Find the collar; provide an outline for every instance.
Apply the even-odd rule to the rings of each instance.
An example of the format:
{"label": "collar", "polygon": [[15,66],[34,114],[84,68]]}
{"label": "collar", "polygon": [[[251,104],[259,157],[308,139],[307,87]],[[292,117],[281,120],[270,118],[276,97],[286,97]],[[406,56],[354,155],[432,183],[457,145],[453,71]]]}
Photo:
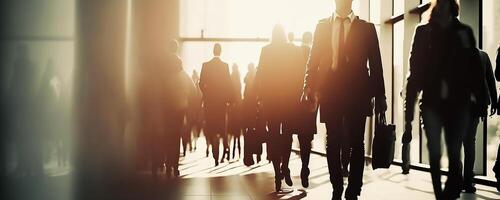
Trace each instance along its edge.
{"label": "collar", "polygon": [[[347,16],[347,17],[351,23],[357,18],[353,11],[351,9],[351,11]],[[339,16],[337,12],[334,12],[332,17],[332,21],[336,20],[337,18],[341,18],[340,15]]]}

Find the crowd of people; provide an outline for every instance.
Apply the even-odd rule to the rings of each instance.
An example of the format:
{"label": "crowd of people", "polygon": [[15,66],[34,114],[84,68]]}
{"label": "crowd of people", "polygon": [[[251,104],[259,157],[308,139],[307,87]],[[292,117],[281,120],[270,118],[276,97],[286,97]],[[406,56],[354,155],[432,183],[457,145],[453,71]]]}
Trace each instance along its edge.
{"label": "crowd of people", "polygon": [[44,175],[44,165],[54,161],[56,166],[63,167],[67,167],[70,153],[70,138],[68,134],[70,126],[69,113],[69,108],[64,79],[61,74],[57,72],[55,63],[52,59],[48,59],[46,65],[39,70],[32,58],[29,49],[26,45],[18,45],[16,53],[16,57],[14,61],[13,70],[9,73],[11,76],[11,83],[2,90],[2,122],[2,136],[6,139],[2,141],[2,148],[7,148],[11,147],[9,144],[13,143],[15,155],[7,154],[5,150],[2,151],[2,173],[12,170],[4,162],[10,156],[14,157],[16,165],[12,173],[17,177],[39,177]]}
{"label": "crowd of people", "polygon": [[[234,65],[230,74],[229,65],[221,59],[222,46],[216,42],[213,48],[213,58],[203,64],[199,77],[195,70],[189,84],[193,91],[188,94],[189,103],[185,104],[186,117],[176,116],[179,133],[184,123],[183,135],[184,153],[190,141],[189,136],[198,137],[202,128],[207,142],[206,156],[211,148],[215,166],[230,159],[231,142],[233,147],[232,158],[241,153],[240,136],[245,135],[245,164],[250,165],[254,163],[254,153],[261,160],[262,142],[267,143],[267,158],[274,167],[276,191],[280,191],[283,179],[288,186],[293,184],[290,174],[289,163],[293,133],[298,135],[302,165],[300,174],[302,185],[308,188],[309,162],[312,141],[316,130],[316,118],[319,110],[321,122],[327,125],[327,158],[334,199],[340,199],[344,191],[344,177],[348,177],[345,199],[357,199],[361,192],[363,180],[365,146],[364,139],[366,117],[374,115],[384,119],[387,108],[383,71],[377,35],[373,24],[360,19],[352,11],[352,0],[336,0],[336,10],[331,17],[320,20],[314,33],[304,33],[302,46],[293,45],[293,33],[287,35],[283,27],[278,25],[274,27],[270,43],[262,48],[258,65],[249,64],[243,94],[238,66]],[[458,20],[459,5],[453,0],[438,0],[432,4],[429,22],[416,28],[410,59],[410,71],[405,91],[405,127],[402,141],[407,147],[411,141],[412,122],[418,93],[423,92],[420,107],[428,144],[432,182],[436,199],[457,199],[462,191],[475,192],[473,181],[475,138],[478,121],[487,116],[487,107],[491,105],[491,114],[496,113],[498,102],[493,73],[487,55],[476,48],[476,44],[471,28]],[[448,179],[443,190],[441,183],[441,133],[443,127],[449,163]],[[168,68],[183,73],[179,56],[170,56]],[[178,176],[178,156],[172,155],[174,175]],[[403,160],[403,174],[409,173],[409,154]],[[463,145],[465,150],[465,165],[460,161],[460,153]],[[175,55],[177,43],[173,40],[170,51]],[[180,135],[174,139],[170,138],[171,142],[180,140]],[[218,156],[221,142],[222,156]],[[180,148],[177,144],[169,152]]]}

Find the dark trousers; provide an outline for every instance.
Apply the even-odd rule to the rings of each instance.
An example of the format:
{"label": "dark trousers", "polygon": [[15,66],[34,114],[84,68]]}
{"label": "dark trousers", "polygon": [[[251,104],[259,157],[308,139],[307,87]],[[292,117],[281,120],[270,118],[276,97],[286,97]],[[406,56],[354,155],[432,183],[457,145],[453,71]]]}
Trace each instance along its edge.
{"label": "dark trousers", "polygon": [[302,169],[307,169],[309,165],[310,157],[312,146],[312,144],[311,144],[314,137],[314,135],[312,134],[298,134],[298,138],[300,147],[300,156],[302,164]]}
{"label": "dark trousers", "polygon": [[343,141],[344,141],[341,145],[341,151],[342,169],[345,171],[349,170],[348,169],[349,164],[351,155],[351,149],[348,135],[344,134],[344,136]]}
{"label": "dark trousers", "polygon": [[275,173],[275,180],[281,179],[282,175],[291,173],[288,167],[291,152],[292,140],[292,135],[289,133],[282,133],[281,128],[283,124],[282,122],[274,121],[268,121],[269,136],[268,147],[270,156],[273,166]]}
{"label": "dark trousers", "polygon": [[[217,162],[219,158],[219,157],[220,139],[218,135],[219,134],[212,133],[208,133],[210,134],[206,134],[207,140],[207,141],[212,147],[212,153],[213,157]],[[207,147],[208,149],[208,145],[207,143]]]}
{"label": "dark trousers", "polygon": [[166,166],[174,170],[178,170],[179,163],[180,149],[181,137],[183,129],[184,112],[180,111],[176,112],[169,112],[169,115],[167,117],[166,127],[165,144]]}
{"label": "dark trousers", "polygon": [[454,106],[453,109],[448,109],[443,106],[423,106],[422,112],[425,131],[427,139],[427,145],[429,153],[431,177],[432,179],[434,192],[437,199],[441,199],[442,197],[441,179],[440,162],[442,153],[441,144],[441,131],[443,127],[449,163],[449,173],[445,188],[447,195],[459,195],[461,189],[462,175],[460,155],[461,153],[462,141],[469,125],[470,109],[468,105],[462,105],[460,106]]}
{"label": "dark trousers", "polygon": [[364,155],[365,151],[364,146],[364,136],[366,116],[360,114],[358,115],[343,115],[333,118],[326,122],[327,134],[327,158],[330,177],[330,181],[333,187],[335,193],[341,194],[343,191],[343,179],[342,172],[341,151],[344,141],[348,138],[351,149],[350,168],[350,172],[348,180],[348,187],[346,191],[346,195],[351,196],[358,196],[361,191],[364,166]]}
{"label": "dark trousers", "polygon": [[499,188],[500,184],[500,182],[498,181],[500,178],[500,144],[497,150],[497,155],[495,164],[493,168],[493,170],[495,174],[495,176],[497,180],[497,188]]}
{"label": "dark trousers", "polygon": [[479,121],[479,116],[473,115],[470,118],[469,126],[463,140],[464,154],[464,184],[468,185],[472,185],[474,176],[474,172],[473,172],[475,160],[475,148],[476,138],[477,128]]}

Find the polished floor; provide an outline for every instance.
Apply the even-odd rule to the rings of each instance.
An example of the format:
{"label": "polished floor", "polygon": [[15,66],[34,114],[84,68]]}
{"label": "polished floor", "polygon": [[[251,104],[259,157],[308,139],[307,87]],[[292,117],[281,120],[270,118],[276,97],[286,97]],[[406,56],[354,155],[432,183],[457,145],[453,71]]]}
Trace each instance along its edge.
{"label": "polished floor", "polygon": [[[102,192],[98,199],[131,199],[192,200],[234,200],[291,199],[316,200],[331,199],[331,186],[328,179],[328,172],[325,157],[314,154],[311,158],[311,164],[310,187],[306,189],[302,188],[299,176],[301,163],[298,155],[292,152],[290,167],[294,185],[290,187],[283,182],[283,186],[291,192],[281,193],[274,192],[274,181],[272,165],[265,160],[265,155],[260,163],[250,167],[244,166],[241,159],[237,156],[229,162],[225,162],[214,168],[213,158],[205,156],[204,144],[200,144],[198,150],[190,153],[186,156],[181,158],[180,173],[180,178],[174,179],[167,179],[163,173],[156,181],[151,178],[150,171],[141,171],[121,187]],[[360,199],[379,200],[410,200],[433,199],[432,188],[429,173],[412,170],[409,175],[401,175],[399,167],[395,166],[387,170],[381,169],[373,171],[369,165],[365,167],[364,184]],[[11,184],[17,185],[16,190],[11,192],[7,199],[69,199],[74,198],[71,187],[71,174],[67,168],[59,168],[55,166],[46,166],[46,171],[49,175],[38,183],[19,179],[13,179]],[[483,199],[487,200],[500,199],[500,194],[492,187],[478,185],[478,194],[462,194],[461,199]]]}
{"label": "polished floor", "polygon": [[[247,167],[237,160],[229,163],[223,163],[217,167],[213,167],[213,159],[205,158],[204,152],[198,151],[182,159],[181,164],[181,179],[176,181],[180,190],[176,198],[190,200],[217,200],[221,199],[228,200],[249,200],[272,199],[294,199],[315,200],[331,198],[331,186],[328,179],[328,171],[326,163],[326,158],[319,155],[312,155],[311,163],[310,187],[306,189],[302,188],[299,175],[301,163],[298,154],[292,153],[290,165],[294,184],[291,188],[283,182],[284,187],[294,191],[290,193],[275,193],[272,165],[264,161],[252,167]],[[423,199],[433,199],[432,187],[429,174],[425,172],[413,171],[408,175],[401,175],[399,167],[395,166],[388,170],[372,170],[370,166],[365,166],[365,173],[363,190],[360,199],[380,200]],[[478,194],[462,194],[461,199],[500,199],[500,195],[494,188],[478,185]]]}

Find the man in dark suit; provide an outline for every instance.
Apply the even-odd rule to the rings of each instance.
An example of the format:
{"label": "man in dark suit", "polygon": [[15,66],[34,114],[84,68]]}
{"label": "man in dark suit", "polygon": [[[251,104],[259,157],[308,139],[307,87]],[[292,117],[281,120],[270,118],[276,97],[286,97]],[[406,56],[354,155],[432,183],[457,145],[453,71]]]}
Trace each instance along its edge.
{"label": "man in dark suit", "polygon": [[346,199],[357,199],[361,192],[364,163],[364,134],[366,117],[372,115],[372,99],[375,98],[375,111],[377,115],[384,115],[387,107],[386,102],[383,73],[377,36],[375,28],[373,24],[359,19],[352,11],[352,0],[336,0],[336,10],[331,17],[319,21],[315,31],[313,44],[307,67],[304,90],[304,100],[314,100],[315,92],[319,96],[320,114],[321,122],[326,123],[327,133],[327,155],[330,180],[333,186],[333,199],[341,199],[343,191],[343,183],[341,161],[341,146],[344,134],[348,137],[351,148],[350,172],[346,192]]}
{"label": "man in dark suit", "polygon": [[221,51],[221,44],[216,43],[213,50],[214,56],[210,61],[203,63],[201,72],[199,85],[203,95],[202,99],[205,112],[206,125],[205,129],[206,137],[209,137],[209,141],[212,146],[212,151],[216,166],[218,165],[220,136],[225,134],[226,118],[227,107],[231,99],[233,92],[232,84],[229,72],[228,64],[224,62],[220,59]]}

